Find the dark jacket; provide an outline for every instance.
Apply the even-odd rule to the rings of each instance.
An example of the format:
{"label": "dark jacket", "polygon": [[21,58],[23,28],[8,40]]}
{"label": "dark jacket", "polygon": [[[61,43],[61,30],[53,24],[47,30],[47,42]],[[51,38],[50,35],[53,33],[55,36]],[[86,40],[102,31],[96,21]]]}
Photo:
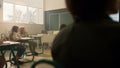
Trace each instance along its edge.
{"label": "dark jacket", "polygon": [[92,21],[86,22],[88,21],[77,20],[74,24],[70,25],[60,32],[56,38],[55,39],[52,46],[52,54],[53,60],[61,64],[66,68],[100,68],[116,68],[117,62],[120,57],[120,47],[119,49],[120,43],[120,24],[117,22],[115,22],[107,16],[104,17],[104,18],[100,20]]}

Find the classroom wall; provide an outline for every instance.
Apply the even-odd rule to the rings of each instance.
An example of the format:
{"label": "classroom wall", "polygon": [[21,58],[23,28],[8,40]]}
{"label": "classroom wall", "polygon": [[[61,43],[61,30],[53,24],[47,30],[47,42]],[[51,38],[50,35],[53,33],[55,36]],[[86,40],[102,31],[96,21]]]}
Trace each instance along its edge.
{"label": "classroom wall", "polygon": [[[59,9],[66,8],[65,1],[66,0],[3,0],[5,1],[13,3],[15,2],[17,4],[27,5],[26,4],[29,6],[38,7],[39,8],[43,8],[44,6],[44,11],[53,10]],[[30,2],[27,2],[28,1]]]}
{"label": "classroom wall", "polygon": [[2,22],[3,18],[3,10],[2,5],[2,1],[0,1],[0,22]]}
{"label": "classroom wall", "polygon": [[53,10],[66,8],[65,1],[66,0],[46,0],[44,1],[45,7],[45,11]]}
{"label": "classroom wall", "polygon": [[9,23],[1,23],[0,21],[0,33],[9,33],[12,27],[12,26],[16,25],[22,27],[20,26],[25,26],[26,30],[27,30],[28,34],[36,34],[41,32],[41,30],[44,30],[44,26],[43,25],[33,24],[23,24]]}

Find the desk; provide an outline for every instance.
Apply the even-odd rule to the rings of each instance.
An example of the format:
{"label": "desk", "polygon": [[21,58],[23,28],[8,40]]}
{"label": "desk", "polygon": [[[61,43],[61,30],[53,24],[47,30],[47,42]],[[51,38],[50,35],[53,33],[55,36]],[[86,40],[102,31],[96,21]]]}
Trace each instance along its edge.
{"label": "desk", "polygon": [[[17,68],[21,68],[20,67],[17,60],[16,61],[16,57],[14,51],[14,46],[17,46],[21,43],[17,42],[9,41],[4,41],[3,44],[0,45],[0,51],[3,57],[5,57],[4,51],[9,49],[3,49],[6,48],[8,45],[10,48],[10,50],[12,54],[15,59],[15,61],[17,64]],[[6,64],[6,68],[7,68],[7,62]],[[11,61],[11,60],[10,59],[10,61]]]}
{"label": "desk", "polygon": [[33,38],[27,37],[23,37],[17,41],[21,42],[24,46],[26,44],[24,43],[29,43],[30,50],[32,54],[32,60],[28,61],[29,62],[34,61],[34,53],[32,51],[32,46],[30,44],[31,41],[35,39]]}
{"label": "desk", "polygon": [[[36,35],[32,35],[32,37],[36,40],[37,44],[37,48],[41,50],[37,53],[42,54],[43,54],[44,50],[42,43],[41,36],[42,38],[43,34],[40,34]],[[41,44],[41,49],[40,47]]]}
{"label": "desk", "polygon": [[24,41],[27,40],[33,40],[34,38],[27,37],[23,37],[19,39]]}

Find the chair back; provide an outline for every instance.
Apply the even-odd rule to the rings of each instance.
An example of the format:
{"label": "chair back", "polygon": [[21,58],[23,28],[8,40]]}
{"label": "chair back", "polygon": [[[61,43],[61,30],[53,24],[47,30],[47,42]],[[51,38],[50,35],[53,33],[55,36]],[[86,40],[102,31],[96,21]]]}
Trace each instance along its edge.
{"label": "chair back", "polygon": [[42,45],[44,43],[48,43],[49,45],[50,47],[51,45],[52,44],[54,39],[56,36],[57,35],[52,34],[45,34],[41,37]]}
{"label": "chair back", "polygon": [[53,34],[53,31],[48,31],[48,34]]}
{"label": "chair back", "polygon": [[6,35],[3,33],[0,34],[0,39],[4,40],[2,41],[7,41],[8,40]]}
{"label": "chair back", "polygon": [[31,68],[63,68],[61,65],[53,61],[49,60],[40,60],[34,63],[33,64]]}
{"label": "chair back", "polygon": [[53,31],[53,34],[56,35],[60,32],[58,31]]}

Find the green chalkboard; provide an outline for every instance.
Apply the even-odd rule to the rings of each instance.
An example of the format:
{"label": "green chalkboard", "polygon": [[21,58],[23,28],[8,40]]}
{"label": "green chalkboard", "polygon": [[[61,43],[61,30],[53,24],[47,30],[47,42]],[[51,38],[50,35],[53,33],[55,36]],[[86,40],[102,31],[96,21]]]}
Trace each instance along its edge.
{"label": "green chalkboard", "polygon": [[68,25],[72,23],[73,23],[73,19],[69,12],[64,12],[66,13],[61,13],[60,16],[60,24],[64,24]]}
{"label": "green chalkboard", "polygon": [[57,9],[59,10],[54,10],[46,11],[45,14],[45,29],[48,30],[59,30],[60,25],[63,24],[69,25],[69,24],[73,23],[73,19],[70,13],[65,9]]}
{"label": "green chalkboard", "polygon": [[57,14],[54,14],[50,15],[50,17],[49,21],[50,23],[49,22],[50,27],[49,29],[52,30],[58,30],[59,28],[59,15]]}

